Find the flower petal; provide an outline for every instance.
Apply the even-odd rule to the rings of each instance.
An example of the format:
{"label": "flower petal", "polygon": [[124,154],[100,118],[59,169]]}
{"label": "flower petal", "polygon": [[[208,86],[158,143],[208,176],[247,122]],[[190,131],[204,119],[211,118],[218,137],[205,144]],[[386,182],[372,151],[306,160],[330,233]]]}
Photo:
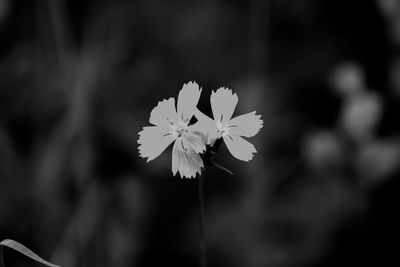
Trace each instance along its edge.
{"label": "flower petal", "polygon": [[257,152],[253,145],[251,143],[239,136],[231,135],[224,135],[223,138],[228,149],[233,156],[238,159],[244,161],[248,161],[252,159],[253,157],[253,153]]}
{"label": "flower petal", "polygon": [[206,136],[202,133],[198,131],[193,131],[194,126],[189,126],[188,128],[188,132],[183,135],[182,134],[183,146],[185,147],[189,146],[197,153],[203,153],[206,149]]}
{"label": "flower petal", "polygon": [[230,120],[232,116],[238,101],[238,98],[236,93],[232,94],[232,90],[226,88],[220,87],[216,92],[212,91],[211,98],[211,105],[213,114],[215,121],[220,122],[226,122]]}
{"label": "flower petal", "polygon": [[196,178],[197,173],[201,174],[201,168],[204,167],[202,160],[198,153],[197,154],[191,146],[184,147],[183,140],[184,139],[180,138],[175,141],[173,148],[172,157],[172,171],[174,176],[178,171],[181,177],[182,178]]}
{"label": "flower petal", "polygon": [[143,130],[139,134],[138,144],[140,144],[139,149],[138,147],[140,156],[144,158],[148,158],[147,161],[148,162],[159,156],[176,138],[173,134],[170,133],[171,127],[167,124],[159,126],[151,126],[143,127]]}
{"label": "flower petal", "polygon": [[206,144],[210,144],[217,139],[221,137],[221,135],[216,125],[216,122],[212,119],[200,111],[200,110],[196,109],[194,114],[197,120],[195,124],[191,126],[193,130],[193,131],[197,131],[202,133],[205,136],[206,140]]}
{"label": "flower petal", "polygon": [[158,102],[158,105],[151,111],[150,118],[149,120],[151,124],[156,125],[161,125],[165,124],[166,120],[176,124],[177,120],[177,113],[175,107],[175,99],[171,97],[171,98]]}
{"label": "flower petal", "polygon": [[256,111],[238,116],[234,118],[229,121],[229,133],[240,136],[249,137],[256,135],[263,126],[263,120],[261,120],[261,115],[255,115]]}
{"label": "flower petal", "polygon": [[196,108],[196,106],[199,100],[200,96],[202,90],[200,89],[199,88],[198,84],[194,82],[190,82],[188,83],[183,85],[183,87],[180,91],[178,97],[177,110],[178,114],[178,118],[185,121],[189,121],[192,117]]}

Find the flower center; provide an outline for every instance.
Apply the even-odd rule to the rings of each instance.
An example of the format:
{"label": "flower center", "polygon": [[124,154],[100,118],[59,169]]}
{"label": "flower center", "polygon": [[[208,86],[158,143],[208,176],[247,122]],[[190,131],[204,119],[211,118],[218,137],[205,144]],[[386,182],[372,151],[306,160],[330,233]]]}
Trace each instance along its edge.
{"label": "flower center", "polygon": [[181,137],[184,131],[184,129],[182,128],[180,128],[176,130],[177,136],[179,139]]}
{"label": "flower center", "polygon": [[219,133],[221,137],[227,135],[229,135],[229,129],[232,128],[237,127],[237,125],[231,125],[225,122],[224,123],[220,121],[217,121],[216,123],[218,135]]}
{"label": "flower center", "polygon": [[176,138],[180,138],[185,132],[188,132],[187,126],[188,128],[188,122],[184,121],[179,121],[178,125],[173,125],[174,136],[175,134]]}
{"label": "flower center", "polygon": [[228,125],[225,125],[227,124],[220,122],[222,121],[217,121],[216,124],[217,128],[217,132],[222,136],[228,133],[227,132]]}

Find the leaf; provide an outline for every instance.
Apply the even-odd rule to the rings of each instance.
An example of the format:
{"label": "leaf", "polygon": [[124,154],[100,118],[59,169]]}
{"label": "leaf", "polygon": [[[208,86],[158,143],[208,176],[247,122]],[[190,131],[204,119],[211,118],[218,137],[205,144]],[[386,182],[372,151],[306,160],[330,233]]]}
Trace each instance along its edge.
{"label": "leaf", "polygon": [[[0,246],[4,246],[15,250],[28,257],[38,262],[50,267],[60,267],[60,266],[53,264],[43,259],[36,254],[32,251],[23,245],[16,241],[8,239],[6,239],[0,242]],[[1,250],[3,248],[1,247],[0,247]]]}

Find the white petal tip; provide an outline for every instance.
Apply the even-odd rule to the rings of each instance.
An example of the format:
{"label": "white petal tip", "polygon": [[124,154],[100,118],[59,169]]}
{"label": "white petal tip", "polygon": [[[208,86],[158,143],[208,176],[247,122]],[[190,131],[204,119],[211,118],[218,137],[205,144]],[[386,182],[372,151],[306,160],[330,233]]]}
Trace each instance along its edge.
{"label": "white petal tip", "polygon": [[221,87],[219,88],[214,92],[213,90],[212,93],[213,94],[219,93],[224,94],[231,94],[229,95],[233,96],[237,97],[237,94],[235,93],[233,93],[232,89],[225,87]]}
{"label": "white petal tip", "polygon": [[184,84],[182,90],[184,89],[186,90],[190,89],[193,90],[197,90],[201,92],[202,89],[199,86],[197,82],[193,81],[189,81],[189,82]]}

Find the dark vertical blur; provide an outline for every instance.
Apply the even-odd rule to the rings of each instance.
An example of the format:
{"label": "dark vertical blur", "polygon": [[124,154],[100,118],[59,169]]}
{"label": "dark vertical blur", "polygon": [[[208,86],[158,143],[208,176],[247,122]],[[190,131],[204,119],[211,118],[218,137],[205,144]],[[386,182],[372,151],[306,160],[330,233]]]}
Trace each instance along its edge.
{"label": "dark vertical blur", "polygon": [[[184,83],[195,80],[204,88],[199,107],[210,113],[209,94],[222,85],[231,88],[239,95],[238,114],[256,110],[264,118],[264,129],[252,140],[258,152],[250,163],[238,162],[223,145],[217,161],[234,172],[234,177],[213,168],[206,169],[207,240],[210,266],[266,266],[271,267],[310,266],[397,266],[400,262],[395,244],[400,238],[397,206],[399,202],[400,124],[398,119],[400,95],[400,0],[349,1],[341,0],[233,0],[172,0],[113,1],[69,0],[0,0],[0,240],[7,238],[18,240],[48,259],[63,266],[197,266],[199,241],[196,180],[183,180],[171,174],[171,148],[148,164],[137,154],[137,134],[148,122],[150,112],[159,100],[176,96]],[[31,266],[32,262],[11,251],[5,250],[5,266]]]}

